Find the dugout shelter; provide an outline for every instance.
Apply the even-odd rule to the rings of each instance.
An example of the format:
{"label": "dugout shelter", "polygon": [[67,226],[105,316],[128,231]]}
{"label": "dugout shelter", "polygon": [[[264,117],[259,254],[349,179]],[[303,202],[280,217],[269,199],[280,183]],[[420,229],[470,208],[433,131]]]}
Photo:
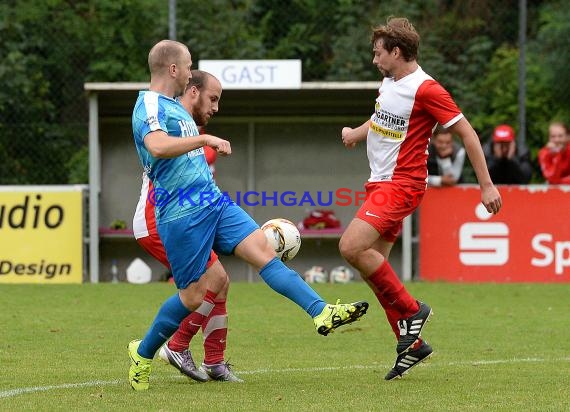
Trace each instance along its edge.
{"label": "dugout shelter", "polygon": [[[365,143],[349,151],[344,147],[340,138],[342,127],[359,125],[371,115],[379,82],[310,82],[301,84],[300,89],[270,90],[223,90],[219,112],[210,119],[206,132],[231,140],[232,156],[218,158],[216,165],[216,179],[219,186],[234,198],[241,196],[241,205],[260,225],[272,218],[282,217],[298,223],[313,209],[332,209],[345,228],[358,208],[357,197],[369,175]],[[110,281],[110,268],[113,260],[117,261],[120,280],[124,280],[126,267],[138,256],[152,268],[154,280],[158,280],[166,270],[139,247],[132,235],[132,217],[140,192],[142,171],[134,146],[131,127],[131,114],[139,90],[148,88],[148,83],[85,83],[89,106],[89,258],[89,282]],[[346,264],[338,252],[338,242],[342,229],[303,232],[300,252],[288,265],[302,274],[313,265],[319,265],[330,271],[333,267]],[[403,234],[404,249],[398,241],[390,257],[396,269],[406,280],[412,276],[411,251],[411,229],[408,221]],[[221,260],[233,280],[256,281],[260,279],[245,263],[233,257],[221,256]],[[110,225],[117,220],[126,222],[126,229],[111,229]],[[314,204],[309,201],[300,202],[306,192]],[[331,198],[333,203],[325,206]]]}

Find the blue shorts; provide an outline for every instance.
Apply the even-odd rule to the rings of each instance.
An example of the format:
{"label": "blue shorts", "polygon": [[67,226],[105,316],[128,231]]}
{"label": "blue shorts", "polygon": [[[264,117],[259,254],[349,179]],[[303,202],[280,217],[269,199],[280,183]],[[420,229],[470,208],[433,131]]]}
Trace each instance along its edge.
{"label": "blue shorts", "polygon": [[206,270],[206,266],[212,249],[217,253],[223,255],[231,255],[238,244],[260,226],[239,206],[227,198],[215,204],[209,205],[199,212],[175,220],[157,225],[159,235],[164,245],[175,283],[178,289],[183,289],[200,278]]}

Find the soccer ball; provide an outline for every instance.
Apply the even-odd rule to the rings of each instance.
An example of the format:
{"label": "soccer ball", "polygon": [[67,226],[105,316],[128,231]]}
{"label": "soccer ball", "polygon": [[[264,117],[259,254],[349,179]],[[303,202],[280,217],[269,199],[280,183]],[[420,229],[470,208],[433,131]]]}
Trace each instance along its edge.
{"label": "soccer ball", "polygon": [[301,238],[300,233],[296,226],[290,221],[286,219],[279,218],[275,219],[272,219],[263,224],[261,228],[270,244],[274,249],[278,257],[284,262],[293,259],[299,251],[301,244]]}
{"label": "soccer ball", "polygon": [[331,270],[330,275],[330,283],[348,283],[354,279],[354,272],[350,268],[343,266],[337,266]]}
{"label": "soccer ball", "polygon": [[313,266],[304,273],[304,278],[307,283],[327,283],[328,279],[328,273],[323,267],[319,266]]}

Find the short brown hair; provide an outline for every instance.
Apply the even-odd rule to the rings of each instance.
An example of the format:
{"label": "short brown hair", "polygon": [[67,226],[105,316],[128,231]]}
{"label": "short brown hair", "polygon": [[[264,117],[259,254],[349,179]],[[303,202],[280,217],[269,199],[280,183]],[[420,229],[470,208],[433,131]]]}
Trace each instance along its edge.
{"label": "short brown hair", "polygon": [[214,77],[211,74],[201,70],[197,69],[192,69],[191,72],[192,76],[190,80],[189,81],[188,88],[193,86],[195,87],[200,91],[202,91],[205,86],[208,82],[210,77]]}
{"label": "short brown hair", "polygon": [[419,45],[420,37],[414,27],[407,18],[401,17],[389,17],[386,24],[373,29],[372,40],[373,46],[380,38],[383,42],[383,47],[390,52],[396,47],[400,49],[405,60],[410,61],[416,60],[418,56]]}

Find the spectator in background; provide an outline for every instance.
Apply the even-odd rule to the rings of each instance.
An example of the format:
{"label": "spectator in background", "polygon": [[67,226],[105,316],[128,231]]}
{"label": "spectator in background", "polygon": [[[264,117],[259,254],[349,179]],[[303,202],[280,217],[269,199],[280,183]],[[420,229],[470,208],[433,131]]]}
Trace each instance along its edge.
{"label": "spectator in background", "polygon": [[538,159],[543,176],[549,184],[570,184],[570,137],[568,128],[563,122],[552,122],[549,127],[549,139],[547,144],[538,152]]}
{"label": "spectator in background", "polygon": [[493,133],[492,140],[485,145],[484,150],[490,175],[494,184],[525,184],[529,183],[532,173],[532,168],[529,155],[528,150],[520,148],[517,151],[517,146],[515,140],[515,133],[513,128],[505,123],[496,127]]}
{"label": "spectator in background", "polygon": [[465,158],[465,149],[455,142],[451,131],[438,125],[431,140],[428,151],[429,151],[427,163],[428,169],[428,185],[436,187],[447,186],[452,186],[461,182],[463,169]]}

